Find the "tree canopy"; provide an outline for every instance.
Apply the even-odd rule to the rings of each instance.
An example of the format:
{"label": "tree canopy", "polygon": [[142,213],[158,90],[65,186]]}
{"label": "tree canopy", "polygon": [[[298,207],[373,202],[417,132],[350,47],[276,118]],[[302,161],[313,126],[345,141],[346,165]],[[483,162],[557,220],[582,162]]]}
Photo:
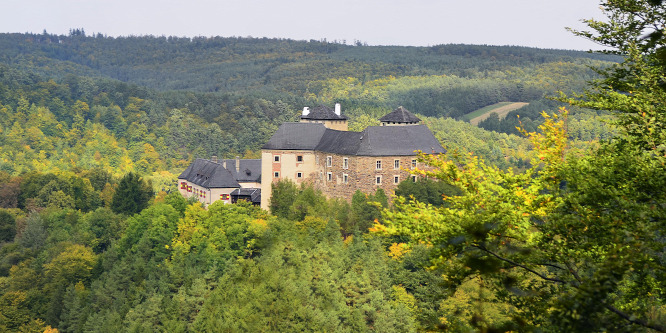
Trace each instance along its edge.
{"label": "tree canopy", "polygon": [[[603,79],[595,83],[585,94],[561,97],[572,104],[614,112],[619,132],[615,138],[601,142],[601,146],[581,151],[568,145],[566,130],[566,109],[555,115],[543,114],[545,122],[537,132],[525,132],[535,148],[529,168],[524,171],[501,170],[477,157],[452,153],[442,157],[422,156],[436,171],[420,173],[455,185],[462,190],[462,195],[448,198],[449,207],[437,208],[423,203],[399,201],[395,210],[385,213],[384,224],[378,224],[375,229],[393,235],[408,236],[413,244],[429,244],[438,253],[431,264],[447,271],[447,277],[453,286],[473,278],[483,278],[483,288],[514,307],[511,315],[522,330],[541,329],[579,331],[666,331],[664,248],[663,230],[666,226],[666,159],[664,121],[664,72],[661,58],[664,42],[663,33],[665,25],[664,4],[639,0],[634,1],[607,1],[602,4],[610,18],[608,22],[588,21],[589,26],[596,31],[578,33],[613,48],[626,57],[624,62],[603,70]],[[470,326],[486,330],[495,324],[478,311]],[[647,27],[656,28],[646,39],[644,34]]]}

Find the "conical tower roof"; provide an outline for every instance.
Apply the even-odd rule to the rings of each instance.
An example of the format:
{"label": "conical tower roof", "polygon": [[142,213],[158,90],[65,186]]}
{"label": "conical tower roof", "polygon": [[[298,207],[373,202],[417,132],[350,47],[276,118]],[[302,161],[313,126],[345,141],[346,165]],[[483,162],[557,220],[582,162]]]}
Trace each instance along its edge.
{"label": "conical tower roof", "polygon": [[419,123],[421,120],[412,113],[400,105],[399,107],[395,109],[395,110],[379,119],[381,122],[392,123],[404,123],[408,124]]}

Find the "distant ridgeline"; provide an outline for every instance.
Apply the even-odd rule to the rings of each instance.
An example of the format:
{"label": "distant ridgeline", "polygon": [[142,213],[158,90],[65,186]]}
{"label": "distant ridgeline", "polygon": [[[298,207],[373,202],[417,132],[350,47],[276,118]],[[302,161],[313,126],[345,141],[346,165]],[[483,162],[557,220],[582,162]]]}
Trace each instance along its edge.
{"label": "distant ridgeline", "polygon": [[549,63],[582,63],[592,61],[617,61],[615,57],[577,51],[551,50],[512,46],[443,45],[429,47],[369,46],[354,46],[324,41],[299,41],[284,39],[225,37],[162,37],[148,36],[106,37],[102,35],[86,36],[84,32],[75,30],[69,35],[0,33],[0,61],[57,78],[69,73],[86,76],[107,77],[160,90],[224,91],[246,91],[250,89],[284,89],[291,92],[314,92],[310,82],[349,77],[355,77],[366,81],[390,76],[399,77],[407,76],[452,75],[468,78],[480,78],[493,71],[504,71],[511,68],[528,68]]}
{"label": "distant ridgeline", "polygon": [[[513,133],[516,113],[530,130],[540,120],[539,111],[556,109],[558,104],[543,98],[561,89],[580,91],[586,81],[596,76],[587,65],[602,65],[617,58],[581,52],[506,46],[443,45],[431,47],[365,46],[323,41],[298,41],[282,39],[130,36],[115,38],[100,35],[88,36],[81,30],[73,30],[70,35],[0,33],[0,110],[1,116],[0,169],[13,175],[32,170],[48,171],[76,167],[101,167],[117,175],[130,170],[146,173],[175,168],[179,171],[196,157],[208,156],[257,158],[260,148],[283,122],[295,121],[294,111],[305,105],[341,103],[346,110],[351,126],[367,127],[363,119],[378,119],[399,104],[421,116],[429,126],[442,116],[461,120],[468,113],[498,102],[528,102],[530,106],[511,112],[501,124],[479,125],[496,131]],[[489,141],[476,151],[497,151]],[[448,134],[433,130],[436,137],[445,141]],[[488,159],[503,163],[500,151]],[[594,130],[586,132],[586,138],[598,136]]]}

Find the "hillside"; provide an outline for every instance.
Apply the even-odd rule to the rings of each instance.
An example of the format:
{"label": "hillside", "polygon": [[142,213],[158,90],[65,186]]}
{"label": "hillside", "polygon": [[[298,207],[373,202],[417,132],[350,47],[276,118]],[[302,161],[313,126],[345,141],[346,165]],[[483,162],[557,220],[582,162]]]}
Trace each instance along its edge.
{"label": "hillside", "polygon": [[[118,175],[128,170],[149,173],[167,169],[177,173],[191,158],[215,155],[222,157],[253,156],[282,121],[296,120],[297,111],[306,105],[341,103],[353,126],[363,128],[399,105],[425,117],[462,119],[475,110],[500,102],[529,101],[530,106],[510,113],[507,118],[496,123],[480,122],[481,127],[500,132],[515,133],[515,115],[519,112],[525,128],[532,131],[540,121],[539,111],[556,109],[558,104],[543,98],[559,90],[579,90],[596,75],[588,66],[601,66],[616,58],[573,51],[491,46],[445,45],[430,47],[389,47],[337,44],[320,41],[238,38],[121,37],[86,36],[74,30],[68,37],[45,34],[0,34],[0,109],[4,108],[0,168],[13,175],[37,169],[41,171],[99,167]],[[503,155],[490,147],[498,143],[484,142],[484,147],[476,146],[474,150],[488,153],[485,157],[506,167]],[[585,137],[598,137],[609,131],[593,124],[586,126]],[[437,137],[455,143],[452,129],[434,129]],[[30,117],[41,114],[39,123]],[[109,155],[108,145],[118,152]],[[109,158],[96,159],[97,153]],[[104,139],[92,139],[103,134]]]}
{"label": "hillside", "polygon": [[545,63],[618,60],[613,57],[576,51],[554,50],[504,46],[443,45],[429,47],[409,47],[348,45],[317,41],[297,41],[284,39],[220,37],[198,37],[192,38],[141,36],[118,37],[86,36],[76,29],[69,36],[44,34],[0,34],[0,61],[21,69],[30,70],[48,77],[61,78],[68,74],[109,78],[161,90],[221,91],[225,92],[263,89],[302,93],[310,89],[309,82],[348,77],[370,80],[390,76],[400,77],[405,76],[450,75],[472,78],[489,71],[501,71],[511,68],[528,68]]}
{"label": "hillside", "polygon": [[313,103],[339,101],[347,108],[358,107],[365,109],[377,107],[389,110],[401,104],[413,112],[429,116],[440,116],[457,118],[485,106],[506,101],[534,102],[558,90],[580,91],[586,82],[597,76],[590,66],[604,67],[607,61],[617,61],[617,57],[576,51],[550,50],[510,46],[440,45],[431,47],[409,47],[348,45],[318,41],[298,41],[282,39],[222,37],[181,38],[177,37],[134,36],[113,38],[101,35],[89,36],[75,29],[70,35],[30,34],[0,34],[0,61],[16,69],[61,82],[73,76],[112,79],[160,91],[186,91],[244,95],[259,94],[274,102],[278,99],[305,98]]}

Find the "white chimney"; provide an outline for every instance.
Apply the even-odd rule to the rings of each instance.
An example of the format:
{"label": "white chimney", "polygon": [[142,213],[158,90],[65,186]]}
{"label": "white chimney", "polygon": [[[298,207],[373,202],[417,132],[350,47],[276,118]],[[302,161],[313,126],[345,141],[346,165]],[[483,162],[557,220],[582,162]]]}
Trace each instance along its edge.
{"label": "white chimney", "polygon": [[218,159],[216,155],[214,155],[211,157],[211,161],[214,163],[217,163],[218,161]]}
{"label": "white chimney", "polygon": [[341,107],[340,103],[336,103],[335,106],[335,111],[336,115],[341,116]]}
{"label": "white chimney", "polygon": [[235,168],[236,166],[236,171],[238,174],[240,167],[240,156],[236,156],[236,163]]}
{"label": "white chimney", "polygon": [[307,116],[310,112],[309,107],[304,107],[302,112],[302,116]]}

